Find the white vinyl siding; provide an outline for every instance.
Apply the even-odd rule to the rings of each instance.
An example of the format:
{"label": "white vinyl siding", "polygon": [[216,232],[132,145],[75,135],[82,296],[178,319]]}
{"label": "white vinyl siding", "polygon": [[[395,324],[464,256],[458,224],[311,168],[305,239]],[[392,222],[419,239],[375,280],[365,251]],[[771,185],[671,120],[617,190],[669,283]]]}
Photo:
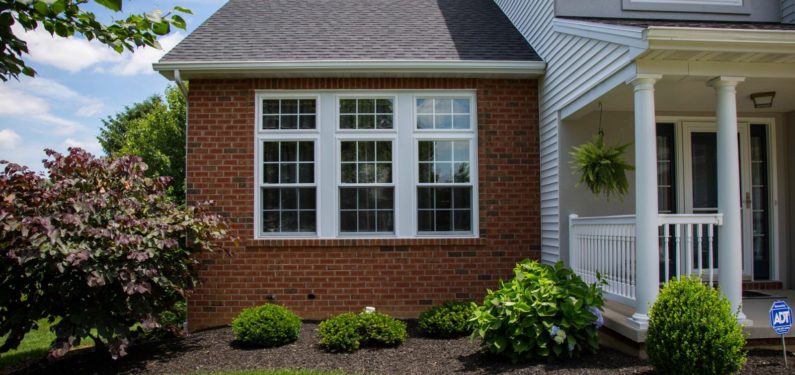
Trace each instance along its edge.
{"label": "white vinyl siding", "polygon": [[553,21],[555,17],[555,1],[494,0],[547,64],[547,74],[539,81],[540,123],[541,231],[541,241],[542,261],[555,262],[568,254],[561,254],[561,246],[566,247],[566,238],[561,236],[562,223],[566,223],[565,213],[561,212],[559,173],[568,173],[568,150],[560,150],[558,136],[560,123],[558,111],[622,68],[633,59],[628,46],[565,34],[553,31]]}
{"label": "white vinyl siding", "polygon": [[781,6],[782,10],[782,23],[795,24],[795,0],[782,0]]}

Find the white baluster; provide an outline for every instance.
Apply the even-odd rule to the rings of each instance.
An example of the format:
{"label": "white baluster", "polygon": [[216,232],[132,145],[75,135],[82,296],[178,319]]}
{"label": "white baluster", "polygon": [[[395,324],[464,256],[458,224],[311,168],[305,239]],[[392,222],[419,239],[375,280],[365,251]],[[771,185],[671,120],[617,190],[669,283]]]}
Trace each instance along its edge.
{"label": "white baluster", "polygon": [[712,224],[708,224],[708,248],[709,280],[710,287],[714,287],[714,269],[715,267],[713,259],[714,245],[714,227]]}

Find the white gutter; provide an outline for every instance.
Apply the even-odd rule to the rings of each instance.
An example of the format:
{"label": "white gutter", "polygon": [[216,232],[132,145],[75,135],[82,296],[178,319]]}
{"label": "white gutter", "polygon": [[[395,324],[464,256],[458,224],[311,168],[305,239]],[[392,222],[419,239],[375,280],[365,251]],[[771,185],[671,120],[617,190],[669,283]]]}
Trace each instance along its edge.
{"label": "white gutter", "polygon": [[183,80],[182,79],[180,71],[181,70],[175,69],[173,73],[174,79],[181,93],[186,100],[188,99],[188,89]]}
{"label": "white gutter", "polygon": [[180,71],[183,78],[188,80],[192,77],[214,75],[314,75],[339,74],[349,76],[358,76],[378,74],[417,75],[460,75],[483,76],[512,76],[534,78],[545,74],[546,64],[540,61],[502,61],[480,60],[312,60],[310,61],[253,61],[249,62],[227,61],[214,61],[202,62],[186,61],[162,62],[153,64],[153,68],[168,78],[174,78],[174,71]]}

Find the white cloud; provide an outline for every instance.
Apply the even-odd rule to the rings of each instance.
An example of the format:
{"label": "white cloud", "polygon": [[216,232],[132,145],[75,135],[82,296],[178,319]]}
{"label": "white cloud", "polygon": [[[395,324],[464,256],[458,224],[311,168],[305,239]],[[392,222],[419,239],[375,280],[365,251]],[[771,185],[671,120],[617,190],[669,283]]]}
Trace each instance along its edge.
{"label": "white cloud", "polygon": [[14,25],[14,32],[28,43],[30,59],[35,62],[48,65],[73,73],[75,73],[94,66],[94,72],[105,73],[120,76],[129,76],[143,74],[153,74],[152,64],[158,60],[185,37],[184,33],[178,32],[157,39],[163,49],[148,47],[137,48],[134,53],[126,51],[120,55],[110,48],[95,40],[91,41],[78,37],[64,38],[50,35],[47,31],[41,28],[26,32],[19,26]]}
{"label": "white cloud", "polygon": [[52,35],[41,27],[31,31],[24,31],[21,26],[15,25],[13,29],[14,34],[18,35],[28,44],[30,59],[35,62],[50,65],[74,73],[94,65],[101,63],[118,61],[122,58],[111,49],[96,41],[90,41],[80,38],[64,38]]}
{"label": "white cloud", "polygon": [[54,127],[47,130],[59,135],[71,134],[84,128],[84,126],[74,121],[57,116],[51,113],[51,108],[50,103],[46,98],[48,94],[44,94],[43,97],[35,94],[36,91],[22,83],[15,81],[10,81],[0,85],[0,115],[20,117],[26,120],[35,120]]}
{"label": "white cloud", "polygon": [[153,74],[152,64],[156,62],[166,53],[182,40],[185,36],[180,32],[161,37],[158,41],[163,49],[157,49],[149,47],[145,47],[136,49],[135,53],[126,52],[122,55],[124,59],[108,69],[99,68],[98,71],[106,71],[112,74],[122,76],[128,76],[142,74]]}
{"label": "white cloud", "polygon": [[0,150],[13,150],[17,148],[23,139],[17,133],[10,129],[2,129],[0,132]]}
{"label": "white cloud", "polygon": [[28,79],[23,82],[16,85],[22,90],[38,96],[69,103],[71,107],[76,107],[75,114],[82,117],[94,117],[103,111],[104,103],[100,100],[95,98],[84,96],[65,86],[55,81],[40,77],[33,79]]}
{"label": "white cloud", "polygon": [[94,139],[82,141],[71,138],[68,138],[61,143],[61,148],[66,149],[70,147],[78,147],[96,155],[102,154],[101,146],[98,141]]}

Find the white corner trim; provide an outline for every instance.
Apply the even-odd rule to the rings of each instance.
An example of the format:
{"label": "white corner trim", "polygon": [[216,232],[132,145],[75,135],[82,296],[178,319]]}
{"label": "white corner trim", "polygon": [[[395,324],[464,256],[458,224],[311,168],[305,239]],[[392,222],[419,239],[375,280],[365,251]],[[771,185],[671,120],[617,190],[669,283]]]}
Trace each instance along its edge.
{"label": "white corner trim", "polygon": [[180,70],[183,76],[187,76],[191,73],[288,73],[303,73],[307,74],[328,73],[365,73],[442,74],[446,73],[455,74],[512,75],[531,77],[537,77],[543,75],[546,70],[546,64],[542,61],[479,60],[478,60],[311,60],[307,61],[251,61],[247,62],[233,61],[211,61],[203,62],[189,61],[159,62],[153,64],[154,70],[170,77],[174,70]]}
{"label": "white corner trim", "polygon": [[553,31],[570,35],[586,38],[600,40],[612,43],[620,44],[635,48],[645,49],[649,46],[645,38],[645,29],[640,27],[615,25],[593,22],[556,18],[552,22],[553,27]]}

